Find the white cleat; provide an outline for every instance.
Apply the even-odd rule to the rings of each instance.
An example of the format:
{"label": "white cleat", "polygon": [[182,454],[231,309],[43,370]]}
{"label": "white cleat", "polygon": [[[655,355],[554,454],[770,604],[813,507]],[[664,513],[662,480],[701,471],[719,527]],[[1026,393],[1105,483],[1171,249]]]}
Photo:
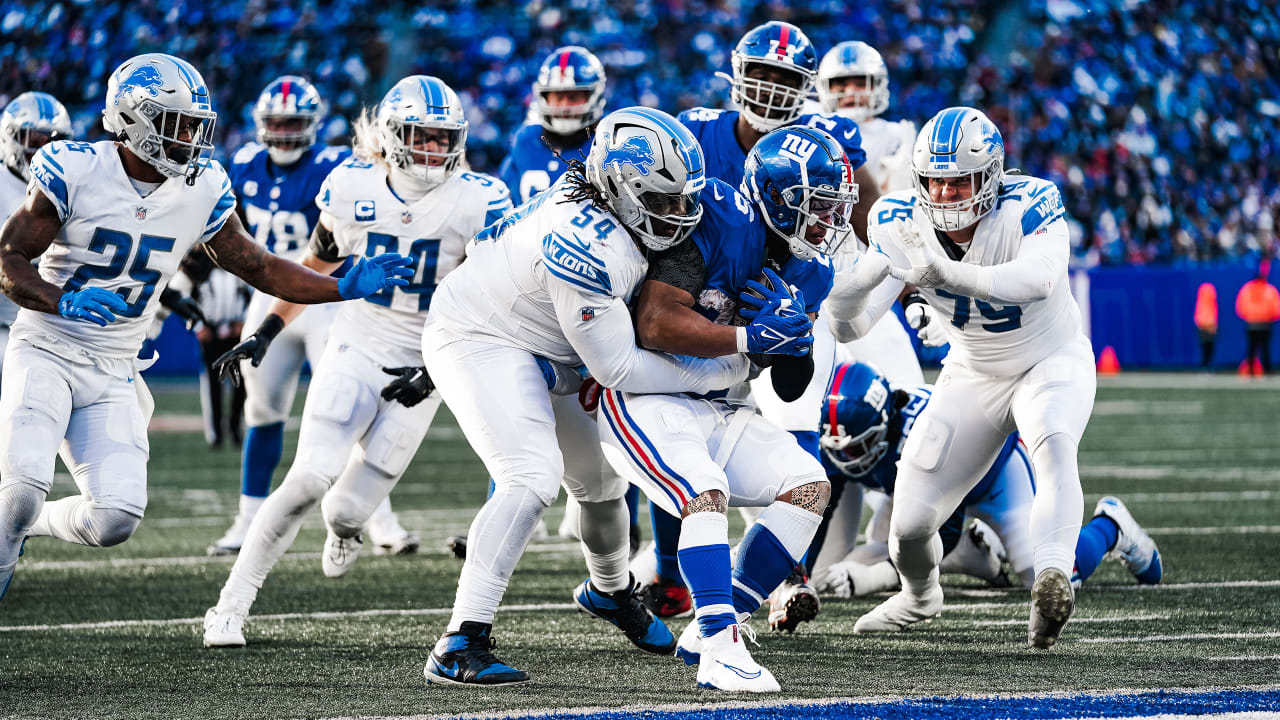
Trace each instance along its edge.
{"label": "white cleat", "polygon": [[205,647],[214,648],[224,648],[245,647],[246,641],[243,632],[243,626],[246,619],[246,613],[234,612],[225,613],[219,611],[217,607],[207,609],[203,624],[203,643]]}
{"label": "white cleat", "polygon": [[980,520],[975,519],[964,531],[957,546],[941,560],[940,569],[941,573],[958,573],[975,577],[986,581],[993,586],[1006,587],[1010,584],[1004,574],[999,549],[1004,549],[994,531]]}
{"label": "white cleat", "polygon": [[731,625],[712,636],[701,640],[700,659],[697,681],[699,687],[731,692],[780,692],[780,686],[770,671],[755,662],[745,645],[738,625]]}
{"label": "white cleat", "polygon": [[226,533],[211,544],[206,550],[207,554],[211,556],[222,556],[238,554],[244,543],[253,518],[242,513],[238,513]]}
{"label": "white cleat", "polygon": [[1070,579],[1059,569],[1049,568],[1040,572],[1032,587],[1032,598],[1028,632],[1028,643],[1032,648],[1048,650],[1057,642],[1074,609],[1074,592]]}
{"label": "white cleat", "polygon": [[[701,659],[702,645],[703,641],[699,624],[696,618],[690,621],[681,634],[677,642],[676,656],[687,665],[698,665]],[[751,644],[758,646],[755,628],[748,624],[752,613],[737,613],[737,617],[741,636]]]}
{"label": "white cleat", "polygon": [[940,615],[943,605],[943,595],[941,587],[935,583],[923,597],[917,597],[904,589],[859,618],[855,623],[854,632],[860,634],[898,632],[912,624],[929,620]]}
{"label": "white cleat", "polygon": [[353,567],[359,555],[363,542],[361,535],[357,535],[351,538],[341,538],[330,530],[327,535],[322,554],[322,566],[325,577],[333,578],[342,577]]}
{"label": "white cleat", "polygon": [[416,553],[421,544],[420,539],[402,526],[394,513],[388,510],[377,514],[366,524],[365,531],[373,547],[375,555],[404,555]]}
{"label": "white cleat", "polygon": [[1108,496],[1100,499],[1096,506],[1094,516],[1105,516],[1115,523],[1119,531],[1116,544],[1111,554],[1118,557],[1141,584],[1158,584],[1162,577],[1162,564],[1157,546],[1154,541],[1136,521],[1126,507],[1118,498]]}

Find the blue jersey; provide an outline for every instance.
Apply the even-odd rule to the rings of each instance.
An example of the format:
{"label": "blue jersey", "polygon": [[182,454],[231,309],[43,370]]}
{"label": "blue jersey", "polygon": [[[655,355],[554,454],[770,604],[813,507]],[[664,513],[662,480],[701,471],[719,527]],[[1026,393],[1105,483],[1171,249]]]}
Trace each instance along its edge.
{"label": "blue jersey", "polygon": [[[498,176],[509,188],[514,204],[520,205],[556,182],[568,168],[542,141],[544,129],[540,124],[525,124],[513,136],[509,153],[500,166]],[[567,160],[585,160],[591,144],[591,135],[585,134],[581,146],[562,148],[561,153]]]}
{"label": "blue jersey", "polygon": [[249,143],[235,153],[228,173],[235,193],[243,209],[249,232],[270,252],[296,260],[305,250],[320,213],[315,201],[322,184],[329,173],[351,155],[351,148],[334,146],[311,148],[295,163],[287,167],[281,167],[270,161],[266,147],[257,143]]}
{"label": "blue jersey", "polygon": [[[706,108],[694,108],[680,113],[678,118],[690,131],[701,145],[705,159],[707,177],[719,178],[735,188],[741,187],[744,176],[744,167],[749,149],[743,149],[738,141],[734,128],[740,112]],[[859,129],[854,121],[837,115],[819,114],[803,114],[792,125],[816,127],[829,133],[840,143],[855,171],[866,162]]]}
{"label": "blue jersey", "polygon": [[[858,482],[869,488],[883,491],[889,495],[893,494],[896,482],[897,463],[912,427],[929,402],[931,391],[927,386],[907,389],[908,399],[905,405],[894,412],[889,421],[885,438],[889,449],[871,471],[862,476],[852,476],[839,469],[823,454],[823,464],[831,481],[841,479]],[[995,461],[980,481],[966,496],[960,505],[960,510],[985,498],[989,493],[1013,455],[1018,443],[1018,434],[1014,432],[1008,436]]]}

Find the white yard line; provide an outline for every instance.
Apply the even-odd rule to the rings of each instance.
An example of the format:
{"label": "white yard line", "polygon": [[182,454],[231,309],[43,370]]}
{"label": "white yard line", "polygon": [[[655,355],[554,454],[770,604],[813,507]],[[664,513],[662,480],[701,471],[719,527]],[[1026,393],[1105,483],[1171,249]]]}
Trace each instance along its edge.
{"label": "white yard line", "polygon": [[1272,468],[1223,468],[1219,469],[1187,468],[1165,465],[1085,464],[1081,468],[1081,477],[1088,479],[1108,479],[1112,478],[1136,480],[1191,480],[1207,482],[1240,482],[1274,484],[1280,481],[1280,470]]}
{"label": "white yard line", "polygon": [[[1141,622],[1169,619],[1169,615],[1134,615],[1128,616],[1080,617],[1072,617],[1070,621],[1071,625],[1082,624],[1126,622]],[[985,627],[1022,625],[1027,625],[1027,619],[976,621],[975,625]],[[1026,603],[1020,603],[1018,607],[1027,607]]]}
{"label": "white yard line", "polygon": [[1133,643],[1156,642],[1170,642],[1204,640],[1244,640],[1280,638],[1280,632],[1244,632],[1240,633],[1199,633],[1156,635],[1116,637],[1092,637],[1074,639],[1079,643]]}
{"label": "white yard line", "polygon": [[1251,392],[1280,390],[1280,376],[1270,376],[1259,378],[1243,378],[1233,373],[1220,373],[1210,374],[1188,373],[1123,372],[1114,376],[1102,376],[1098,378],[1098,386],[1108,388],[1137,389],[1166,389],[1177,390],[1202,389],[1242,390]]}
{"label": "white yard line", "polygon": [[1196,400],[1189,401],[1167,400],[1099,400],[1094,403],[1092,414],[1096,416],[1131,416],[1135,415],[1150,416],[1190,415],[1194,416],[1203,415],[1205,408],[1205,402]]}
{"label": "white yard line", "polygon": [[[1237,491],[1204,491],[1136,492],[1119,494],[1120,499],[1127,503],[1150,503],[1154,504],[1188,502],[1198,503],[1203,502],[1221,502],[1254,501],[1280,499],[1280,491],[1266,490],[1241,490]],[[1091,502],[1102,495],[1090,495]]]}
{"label": "white yard line", "polygon": [[1248,526],[1202,527],[1168,527],[1144,528],[1150,535],[1159,536],[1202,535],[1229,535],[1252,534],[1275,534],[1280,533],[1280,525],[1252,525]]}

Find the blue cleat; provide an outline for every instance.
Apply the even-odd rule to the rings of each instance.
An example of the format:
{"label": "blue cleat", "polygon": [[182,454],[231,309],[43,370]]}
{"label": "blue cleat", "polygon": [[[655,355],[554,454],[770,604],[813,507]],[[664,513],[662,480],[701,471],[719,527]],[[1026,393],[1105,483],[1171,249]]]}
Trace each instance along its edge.
{"label": "blue cleat", "polygon": [[1115,523],[1119,531],[1116,544],[1112,551],[1135,577],[1140,584],[1158,584],[1162,578],[1162,563],[1156,543],[1141,527],[1132,516],[1125,505],[1115,497],[1108,496],[1100,499],[1096,505],[1094,516],[1105,516]]}
{"label": "blue cleat", "polygon": [[671,655],[676,647],[676,640],[664,623],[653,615],[643,602],[641,593],[635,590],[634,577],[630,588],[610,593],[599,592],[592,586],[589,579],[583,582],[574,593],[574,601],[583,612],[611,623],[620,629],[634,645],[647,652],[663,655]]}
{"label": "blue cleat", "polygon": [[[14,572],[16,571],[16,566],[9,571],[8,577],[4,578],[3,582],[3,586],[0,586],[0,600],[3,600],[8,590],[12,580]],[[25,545],[27,538],[24,537],[23,541],[22,541],[18,555],[20,559],[25,553]]]}
{"label": "blue cleat", "polygon": [[424,675],[428,684],[500,686],[528,682],[529,675],[498,660],[491,652],[497,645],[490,635],[492,625],[475,622],[463,622],[460,631],[445,633],[435,645],[424,668]]}

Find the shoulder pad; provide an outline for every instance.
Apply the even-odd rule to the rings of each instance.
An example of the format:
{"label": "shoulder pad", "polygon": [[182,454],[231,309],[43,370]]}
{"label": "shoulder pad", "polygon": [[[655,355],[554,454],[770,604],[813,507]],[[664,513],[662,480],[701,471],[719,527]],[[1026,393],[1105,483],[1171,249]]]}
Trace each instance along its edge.
{"label": "shoulder pad", "polygon": [[869,214],[870,222],[877,224],[885,224],[898,220],[910,220],[913,216],[913,211],[917,201],[914,191],[910,190],[901,190],[883,195],[873,204]]}
{"label": "shoulder pad", "polygon": [[717,178],[707,177],[707,183],[701,193],[701,203],[725,216],[730,224],[736,226],[750,223],[756,221],[756,214],[754,206],[746,196],[727,183]]}
{"label": "shoulder pad", "polygon": [[1064,207],[1060,192],[1052,182],[1036,178],[1026,188],[1026,194],[1022,202],[1021,227],[1023,236],[1032,234],[1041,228],[1064,216]]}
{"label": "shoulder pad", "polygon": [[572,234],[567,235],[560,231],[553,231],[545,236],[541,242],[545,268],[554,276],[580,289],[610,297],[613,297],[613,287],[605,263],[597,256],[591,252],[591,245]]}
{"label": "shoulder pad", "polygon": [[236,204],[236,199],[230,179],[220,163],[213,160],[199,178],[216,198],[202,233],[202,238],[207,239],[216,234],[234,211]]}
{"label": "shoulder pad", "polygon": [[325,146],[313,155],[313,164],[320,165],[338,165],[351,156],[352,152],[351,148],[347,146]]}
{"label": "shoulder pad", "polygon": [[[55,141],[45,145],[37,151],[30,162],[31,184],[39,188],[55,207],[61,220],[66,221],[71,212],[70,203],[70,193],[67,182],[67,167],[76,157],[76,145],[89,145],[85,143],[72,143],[68,141]],[[97,153],[90,144],[88,152]]]}
{"label": "shoulder pad", "polygon": [[265,146],[256,142],[249,142],[236,151],[232,158],[231,163],[234,165],[241,165],[250,163],[259,153],[266,150]]}
{"label": "shoulder pad", "polygon": [[374,192],[365,192],[362,188],[373,187],[371,178],[366,176],[376,169],[373,164],[360,161],[352,156],[329,172],[322,184],[315,201],[320,210],[331,215],[340,222],[371,222],[377,220],[377,210]]}
{"label": "shoulder pad", "polygon": [[481,229],[500,219],[512,206],[511,194],[506,184],[490,174],[467,171],[461,171],[458,175],[463,201],[483,214]]}
{"label": "shoulder pad", "polygon": [[702,107],[696,107],[680,112],[677,119],[683,124],[709,122],[717,119],[726,111],[722,109]]}

